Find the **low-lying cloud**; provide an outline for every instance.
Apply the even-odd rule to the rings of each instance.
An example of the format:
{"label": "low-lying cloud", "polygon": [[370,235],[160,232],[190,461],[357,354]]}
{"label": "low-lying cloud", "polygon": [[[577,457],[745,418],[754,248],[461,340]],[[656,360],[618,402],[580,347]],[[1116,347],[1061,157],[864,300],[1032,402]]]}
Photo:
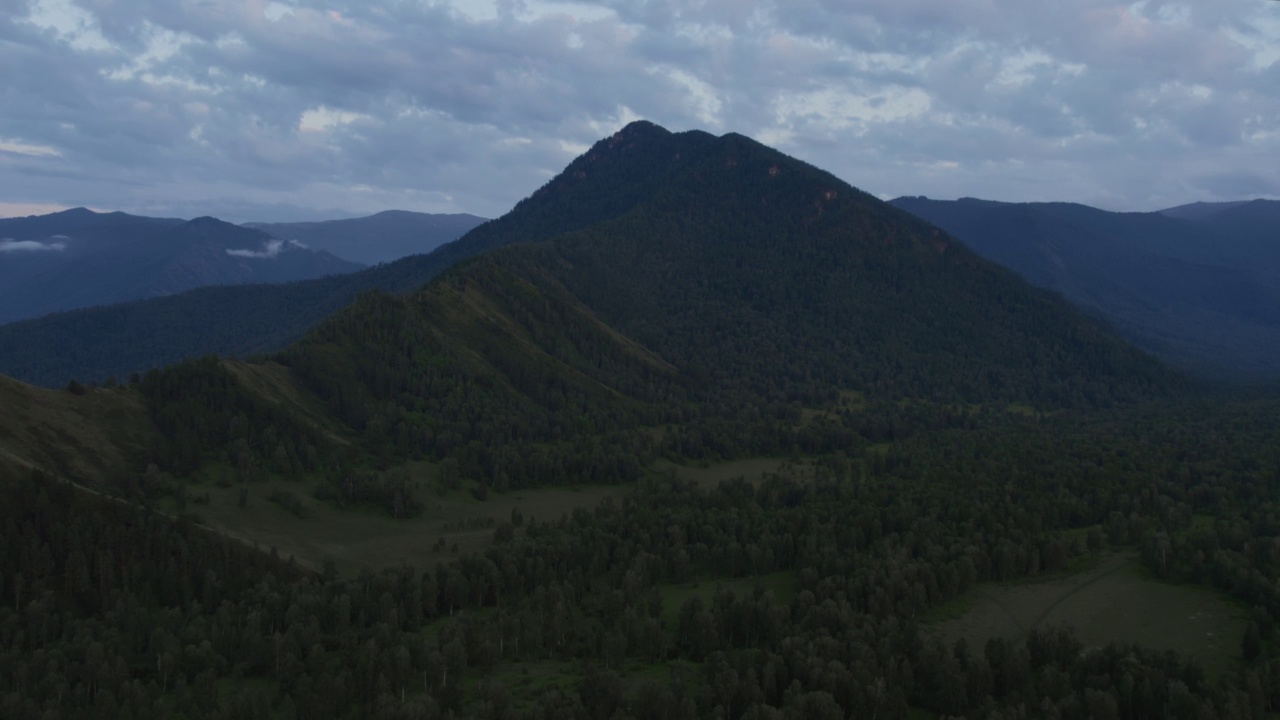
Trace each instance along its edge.
{"label": "low-lying cloud", "polygon": [[286,241],[277,239],[273,239],[266,242],[262,250],[240,249],[227,249],[226,253],[230,256],[236,257],[269,259],[277,257],[280,253],[290,247],[306,249],[306,245],[296,240]]}
{"label": "low-lying cloud", "polygon": [[0,253],[35,252],[60,252],[66,250],[66,244],[61,242],[45,243],[30,240],[18,241],[6,238],[0,241]]}

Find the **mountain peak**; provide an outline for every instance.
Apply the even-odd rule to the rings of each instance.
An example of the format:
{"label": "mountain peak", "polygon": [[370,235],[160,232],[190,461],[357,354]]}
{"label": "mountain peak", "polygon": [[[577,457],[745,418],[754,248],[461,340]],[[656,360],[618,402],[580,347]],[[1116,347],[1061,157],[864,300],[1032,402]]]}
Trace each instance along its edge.
{"label": "mountain peak", "polygon": [[630,122],[616,133],[610,138],[625,138],[643,136],[668,136],[672,134],[669,130],[650,121],[641,119]]}
{"label": "mountain peak", "polygon": [[97,213],[85,207],[76,207],[51,214],[53,216],[70,219],[87,218],[97,216]]}
{"label": "mountain peak", "polygon": [[186,235],[194,232],[200,235],[216,234],[230,238],[264,238],[268,235],[261,230],[239,226],[211,216],[202,216],[190,220],[174,228],[174,232],[178,235]]}

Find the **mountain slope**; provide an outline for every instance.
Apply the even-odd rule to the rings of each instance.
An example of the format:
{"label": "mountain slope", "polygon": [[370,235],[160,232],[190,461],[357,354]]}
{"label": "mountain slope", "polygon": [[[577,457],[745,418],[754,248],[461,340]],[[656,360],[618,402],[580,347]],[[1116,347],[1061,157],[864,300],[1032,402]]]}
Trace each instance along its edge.
{"label": "mountain slope", "polygon": [[1221,254],[1221,263],[1237,267],[1254,269],[1266,272],[1273,276],[1280,276],[1280,201],[1260,199],[1242,203],[1234,203],[1200,222],[1214,239],[1214,245]]}
{"label": "mountain slope", "polygon": [[146,408],[138,394],[124,388],[102,389],[79,393],[43,389],[0,377],[0,445],[0,478],[18,477],[36,468],[53,477],[88,483],[122,483],[137,475],[144,448],[153,442],[156,436],[147,418]]}
{"label": "mountain slope", "polygon": [[114,214],[100,215],[85,211],[70,211],[43,218],[26,218],[0,225],[0,233],[13,233],[0,276],[0,323],[61,311],[171,294],[202,286],[262,282],[283,282],[350,272],[361,267],[326,253],[271,239],[267,234],[207,217],[185,222]]}
{"label": "mountain slope", "polygon": [[1183,367],[1214,377],[1263,378],[1280,375],[1280,272],[1273,270],[1280,247],[1263,235],[1271,226],[1264,219],[1236,215],[1254,208],[1268,210],[1254,203],[1213,205],[1214,213],[1191,205],[1193,220],[1166,213],[1113,213],[1070,203],[1003,203],[968,199],[941,201],[908,197],[894,200],[893,204],[939,225],[984,256],[1009,267],[1034,284],[1060,292],[1070,300],[1107,318],[1131,340]]}
{"label": "mountain slope", "polygon": [[427,253],[446,243],[454,241],[486,220],[467,214],[432,214],[395,210],[389,210],[366,217],[318,222],[280,223],[247,223],[243,226],[260,230],[278,239],[296,241],[314,249],[327,251],[338,257],[368,265],[393,261],[409,255]]}

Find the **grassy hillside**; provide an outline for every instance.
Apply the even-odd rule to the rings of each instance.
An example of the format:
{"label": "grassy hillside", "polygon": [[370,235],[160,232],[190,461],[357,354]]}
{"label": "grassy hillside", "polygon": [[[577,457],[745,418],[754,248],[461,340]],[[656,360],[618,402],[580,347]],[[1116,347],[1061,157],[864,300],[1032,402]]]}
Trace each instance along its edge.
{"label": "grassy hillside", "polygon": [[147,419],[145,406],[136,393],[124,388],[94,389],[78,393],[39,388],[0,376],[0,472],[14,476],[38,469],[50,476],[90,484],[117,483],[136,478],[140,469],[139,462],[147,445],[153,440],[154,431]]}

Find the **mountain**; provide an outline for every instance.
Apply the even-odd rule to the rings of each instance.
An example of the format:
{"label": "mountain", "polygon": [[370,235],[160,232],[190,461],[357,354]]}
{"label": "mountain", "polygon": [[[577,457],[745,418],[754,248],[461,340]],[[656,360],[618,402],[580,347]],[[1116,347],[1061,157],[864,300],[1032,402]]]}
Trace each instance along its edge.
{"label": "mountain", "polygon": [[362,266],[274,238],[261,231],[240,227],[208,217],[187,221],[138,217],[119,213],[98,214],[81,208],[47,216],[0,220],[0,252],[6,260],[0,274],[0,322],[10,322],[55,312],[167,295],[206,285],[282,282],[351,272]]}
{"label": "mountain", "polygon": [[[365,293],[275,357],[276,364],[227,365],[207,360],[147,373],[138,386],[164,439],[149,446],[148,459],[180,476],[225,455],[237,439],[266,466],[292,472],[352,462],[390,463],[407,457],[456,458],[466,475],[501,486],[635,476],[657,449],[689,456],[785,453],[796,446],[819,452],[905,432],[918,423],[964,423],[968,414],[947,407],[994,407],[1013,402],[1041,409],[1103,405],[1168,394],[1181,383],[1179,377],[1062,301],[974,254],[939,229],[850,186],[837,178],[737,134],[673,133],[641,121],[600,142],[509,213],[435,253],[381,267],[408,269],[447,254],[454,266],[411,294]],[[305,407],[319,408],[353,445],[339,452]]]}
{"label": "mountain", "polygon": [[[837,178],[739,135],[675,134],[641,122],[598,144],[527,201],[548,207],[545,217],[581,217],[572,210],[615,208],[541,242],[515,243],[459,264],[419,292],[404,296],[371,293],[325,322],[278,358],[379,456],[416,448],[432,457],[456,455],[471,475],[502,483],[545,482],[557,475],[626,477],[640,426],[665,428],[663,440],[688,456],[784,453],[788,447],[834,448],[876,431],[838,414],[851,402],[892,403],[906,399],[945,404],[1023,403],[1042,408],[1104,404],[1166,393],[1179,382],[1175,375],[1068,305],[971,252],[945,233],[848,185]],[[534,216],[519,206],[499,221],[519,233]],[[593,457],[580,451],[602,435],[613,439]],[[805,423],[806,407],[830,419],[830,425]],[[620,188],[609,178],[628,178]]]}
{"label": "mountain", "polygon": [[446,243],[452,242],[486,220],[467,214],[430,214],[396,210],[389,210],[366,217],[317,222],[279,223],[244,223],[245,227],[261,230],[278,239],[300,242],[310,248],[326,251],[340,258],[367,265],[390,262],[409,255],[427,253]]}
{"label": "mountain", "polygon": [[1131,341],[1188,370],[1211,377],[1254,380],[1280,377],[1280,247],[1274,232],[1280,217],[1271,201],[1187,206],[1157,213],[1115,213],[1070,203],[1003,203],[966,198],[953,202],[906,196],[891,203],[942,227],[980,254],[1014,270],[1035,285],[1053,290],[1110,322]]}
{"label": "mountain", "polygon": [[135,216],[122,213],[96,213],[83,207],[46,215],[0,219],[0,302],[0,323],[20,318],[31,317],[56,309],[75,306],[62,303],[61,295],[79,290],[85,281],[94,282],[96,278],[62,273],[64,269],[105,256],[142,239],[149,238],[182,224],[184,220]]}

